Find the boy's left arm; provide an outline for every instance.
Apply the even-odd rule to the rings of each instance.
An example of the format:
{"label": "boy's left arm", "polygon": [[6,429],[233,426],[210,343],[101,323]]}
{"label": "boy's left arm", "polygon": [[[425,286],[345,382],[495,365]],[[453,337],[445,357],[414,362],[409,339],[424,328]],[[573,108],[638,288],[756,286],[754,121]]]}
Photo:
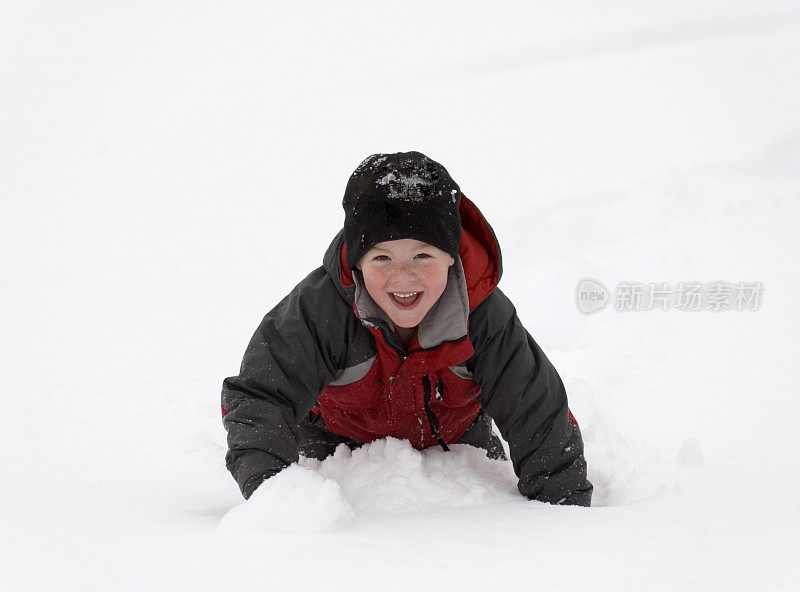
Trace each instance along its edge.
{"label": "boy's left arm", "polygon": [[483,390],[478,400],[495,422],[505,440],[509,443],[511,460],[519,481],[519,492],[531,499],[557,504],[590,506],[593,486],[587,479],[587,467],[583,452],[583,442],[580,430],[569,410],[565,387],[554,367],[521,323],[511,302],[497,287],[476,309],[470,317],[470,336],[475,347],[475,354],[468,365]]}

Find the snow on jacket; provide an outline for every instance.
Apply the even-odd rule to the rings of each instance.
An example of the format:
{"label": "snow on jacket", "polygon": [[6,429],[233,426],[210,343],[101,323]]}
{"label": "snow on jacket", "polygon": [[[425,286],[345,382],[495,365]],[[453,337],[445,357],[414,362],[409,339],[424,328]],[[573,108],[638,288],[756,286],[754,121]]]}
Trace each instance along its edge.
{"label": "snow on jacket", "polygon": [[447,284],[442,296],[421,322],[412,341],[404,349],[387,314],[374,301],[365,288],[360,271],[347,268],[343,231],[336,235],[323,258],[323,265],[304,278],[262,321],[246,349],[239,375],[224,379],[222,394],[223,423],[229,435],[226,463],[246,499],[266,479],[298,460],[298,424],[307,416],[321,414],[328,430],[366,443],[389,436],[406,439],[417,449],[457,442],[483,407],[496,424],[508,445],[520,492],[533,500],[589,506],[593,487],[587,479],[581,432],[568,407],[566,392],[558,373],[519,320],[513,305],[497,286],[502,274],[502,257],[494,232],[477,207],[462,194],[460,210],[462,234],[459,256],[449,270]]}

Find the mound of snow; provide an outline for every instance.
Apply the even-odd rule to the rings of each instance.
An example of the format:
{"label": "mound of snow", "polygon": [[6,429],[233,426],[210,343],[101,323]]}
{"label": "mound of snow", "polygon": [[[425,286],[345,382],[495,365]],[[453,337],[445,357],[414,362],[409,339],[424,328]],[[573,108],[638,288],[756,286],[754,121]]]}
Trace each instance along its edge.
{"label": "mound of snow", "polygon": [[255,491],[248,501],[242,503],[228,511],[220,522],[219,529],[226,533],[244,533],[248,534],[269,533],[284,531],[304,531],[308,532],[329,530],[336,522],[347,520],[353,516],[353,510],[343,498],[338,484],[335,480],[326,479],[315,472],[299,465],[293,465],[266,481]]}
{"label": "mound of snow", "polygon": [[485,451],[468,445],[453,445],[448,453],[440,449],[416,450],[405,440],[388,438],[370,443],[352,452],[345,444],[339,446],[334,455],[323,461],[303,458],[260,486],[250,499],[231,509],[222,519],[219,527],[222,532],[248,534],[287,531],[325,531],[347,522],[359,514],[398,513],[432,510],[437,508],[495,503],[525,503],[516,488],[517,480],[509,461],[494,461],[486,457]]}
{"label": "mound of snow", "polygon": [[320,475],[338,482],[346,501],[359,513],[404,512],[425,510],[443,506],[450,507],[523,500],[516,489],[517,480],[510,463],[488,459],[484,450],[466,445],[451,445],[449,453],[435,447],[420,452],[413,448],[408,441],[387,437],[352,451],[345,445],[340,445],[333,456],[323,461],[303,459],[302,464],[318,471]]}

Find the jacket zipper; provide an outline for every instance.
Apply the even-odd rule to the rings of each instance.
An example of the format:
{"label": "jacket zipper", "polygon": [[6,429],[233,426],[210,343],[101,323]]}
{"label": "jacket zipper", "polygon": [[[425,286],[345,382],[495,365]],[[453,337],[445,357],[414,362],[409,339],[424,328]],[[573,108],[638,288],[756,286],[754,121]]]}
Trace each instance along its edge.
{"label": "jacket zipper", "polygon": [[[430,426],[432,435],[434,436],[444,451],[449,451],[449,448],[439,434],[439,422],[437,417],[433,411],[429,406],[431,395],[431,387],[430,376],[426,374],[422,378],[424,398],[423,399],[425,410]],[[437,381],[437,399],[439,399],[440,391],[443,387],[442,381]]]}

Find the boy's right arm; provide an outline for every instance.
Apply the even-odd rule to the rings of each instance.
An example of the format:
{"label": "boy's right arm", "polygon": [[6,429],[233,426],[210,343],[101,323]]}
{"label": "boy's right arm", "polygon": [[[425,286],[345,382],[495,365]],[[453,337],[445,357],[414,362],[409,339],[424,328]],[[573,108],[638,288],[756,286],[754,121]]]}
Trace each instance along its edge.
{"label": "boy's right arm", "polygon": [[248,498],[262,482],[298,460],[298,423],[316,403],[318,395],[333,378],[346,346],[347,315],[355,319],[323,268],[318,268],[293,289],[279,304],[264,317],[249,343],[242,362],[239,375],[224,379],[221,398],[223,418],[228,440],[227,467],[236,480],[244,497]]}

